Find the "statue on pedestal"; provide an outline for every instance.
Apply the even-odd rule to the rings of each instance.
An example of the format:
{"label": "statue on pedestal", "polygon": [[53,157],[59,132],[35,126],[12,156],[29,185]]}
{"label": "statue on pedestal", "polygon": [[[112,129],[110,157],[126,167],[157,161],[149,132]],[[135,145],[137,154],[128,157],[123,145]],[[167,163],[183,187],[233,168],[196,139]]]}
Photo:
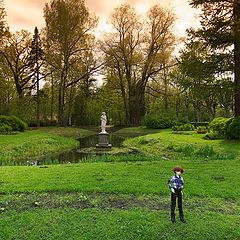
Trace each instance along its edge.
{"label": "statue on pedestal", "polygon": [[107,121],[107,117],[105,112],[102,112],[101,119],[101,133],[106,133],[106,127]]}
{"label": "statue on pedestal", "polygon": [[109,143],[109,135],[106,131],[107,117],[105,112],[102,112],[101,119],[100,117],[101,123],[101,131],[98,135],[99,137],[99,142],[100,143],[96,144],[96,148],[99,150],[104,150],[111,149],[112,145],[110,144]]}

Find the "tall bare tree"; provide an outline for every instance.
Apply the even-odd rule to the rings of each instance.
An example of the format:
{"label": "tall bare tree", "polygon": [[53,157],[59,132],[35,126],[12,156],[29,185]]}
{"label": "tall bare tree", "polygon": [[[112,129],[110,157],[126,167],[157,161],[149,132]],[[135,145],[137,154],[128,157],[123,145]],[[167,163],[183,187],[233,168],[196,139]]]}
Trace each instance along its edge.
{"label": "tall bare tree", "polygon": [[31,79],[34,73],[31,70],[29,66],[29,59],[31,39],[31,34],[27,31],[23,30],[3,37],[2,45],[0,49],[0,54],[3,56],[5,64],[9,69],[12,76],[14,80],[19,99],[22,98],[26,89],[30,89],[32,85],[31,83]]}
{"label": "tall bare tree", "polygon": [[173,32],[173,28],[175,20],[175,16],[170,10],[165,9],[158,5],[153,6],[148,12],[146,17],[141,19],[137,14],[134,8],[127,4],[124,4],[114,10],[111,16],[111,22],[115,31],[114,33],[109,34],[102,45],[102,48],[106,55],[108,62],[107,67],[111,69],[117,74],[120,87],[125,107],[126,116],[128,124],[135,125],[140,123],[145,113],[145,90],[147,85],[150,80],[156,78],[165,67],[168,67],[167,63],[174,47],[175,39]]}
{"label": "tall bare tree", "polygon": [[90,31],[97,25],[97,18],[90,15],[87,8],[86,8],[83,0],[52,0],[50,3],[45,5],[44,14],[46,25],[45,32],[46,44],[45,48],[48,53],[47,58],[48,63],[51,65],[55,72],[55,76],[58,76],[58,117],[59,124],[62,125],[66,124],[66,92],[67,88],[78,82],[91,72],[92,68],[91,68],[90,72],[86,72],[82,73],[79,69],[75,73],[74,78],[72,77],[74,69],[80,65],[82,57],[84,56],[84,52],[90,50],[89,40],[91,37]]}

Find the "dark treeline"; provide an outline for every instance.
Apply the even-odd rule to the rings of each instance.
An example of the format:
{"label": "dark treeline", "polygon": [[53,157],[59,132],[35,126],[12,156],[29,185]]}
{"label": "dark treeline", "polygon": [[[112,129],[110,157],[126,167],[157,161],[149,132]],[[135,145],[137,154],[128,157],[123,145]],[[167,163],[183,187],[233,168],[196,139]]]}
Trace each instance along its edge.
{"label": "dark treeline", "polygon": [[0,115],[15,115],[26,121],[33,126],[38,126],[55,124],[62,125],[84,125],[99,124],[99,118],[103,110],[107,113],[110,124],[119,125],[138,125],[144,123],[144,119],[153,118],[160,118],[183,119],[190,121],[208,121],[218,116],[230,117],[240,115],[240,71],[240,5],[239,1],[205,1],[191,0],[192,7],[200,7],[202,11],[200,16],[202,28],[197,29],[188,29],[184,48],[179,52],[178,57],[174,56],[180,40],[174,33],[176,17],[173,11],[158,5],[152,6],[145,16],[139,16],[134,8],[127,4],[122,5],[113,10],[109,17],[113,31],[98,38],[94,33],[98,24],[98,18],[89,12],[83,0],[53,0],[44,7],[45,28],[41,29],[35,28],[32,33],[25,30],[13,33],[9,31],[8,25],[5,19],[6,14],[3,1],[0,0]]}

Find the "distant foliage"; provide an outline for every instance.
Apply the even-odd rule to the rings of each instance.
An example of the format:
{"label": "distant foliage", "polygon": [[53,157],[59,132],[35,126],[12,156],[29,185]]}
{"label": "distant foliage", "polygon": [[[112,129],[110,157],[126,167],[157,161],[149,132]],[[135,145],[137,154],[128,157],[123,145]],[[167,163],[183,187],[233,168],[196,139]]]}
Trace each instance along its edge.
{"label": "distant foliage", "polygon": [[[55,126],[57,125],[57,121],[56,119],[50,120],[51,119],[47,119],[45,120],[40,120],[40,126],[44,127],[49,126]],[[37,127],[37,121],[34,119],[30,119],[32,120],[28,121],[28,126],[31,127]]]}
{"label": "distant foliage", "polygon": [[195,129],[195,128],[192,124],[188,123],[186,124],[185,124],[178,126],[176,125],[173,127],[172,128],[173,131],[194,131]]}
{"label": "distant foliage", "polygon": [[27,124],[23,121],[17,117],[15,116],[5,116],[1,115],[0,118],[0,131],[1,133],[14,131],[18,131],[22,132],[27,128]]}
{"label": "distant foliage", "polygon": [[164,129],[172,127],[173,123],[173,120],[172,119],[167,117],[151,116],[147,116],[145,119],[145,126],[146,124],[147,128],[154,129]]}
{"label": "distant foliage", "polygon": [[239,140],[240,138],[240,115],[239,117],[232,119],[227,122],[226,127],[227,128],[226,131],[227,138],[230,139]]}
{"label": "distant foliage", "polygon": [[189,122],[193,125],[194,125],[195,128],[199,128],[197,127],[202,126],[208,127],[209,123],[210,122]]}

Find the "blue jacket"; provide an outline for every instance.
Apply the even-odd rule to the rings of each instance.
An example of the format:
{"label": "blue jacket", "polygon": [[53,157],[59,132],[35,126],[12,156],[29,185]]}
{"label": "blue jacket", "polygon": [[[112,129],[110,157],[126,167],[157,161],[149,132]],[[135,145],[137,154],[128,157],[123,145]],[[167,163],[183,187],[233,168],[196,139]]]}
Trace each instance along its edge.
{"label": "blue jacket", "polygon": [[173,176],[169,179],[167,184],[170,190],[173,188],[176,189],[181,190],[179,189],[183,189],[184,181],[183,182],[183,178],[184,177],[175,175]]}

